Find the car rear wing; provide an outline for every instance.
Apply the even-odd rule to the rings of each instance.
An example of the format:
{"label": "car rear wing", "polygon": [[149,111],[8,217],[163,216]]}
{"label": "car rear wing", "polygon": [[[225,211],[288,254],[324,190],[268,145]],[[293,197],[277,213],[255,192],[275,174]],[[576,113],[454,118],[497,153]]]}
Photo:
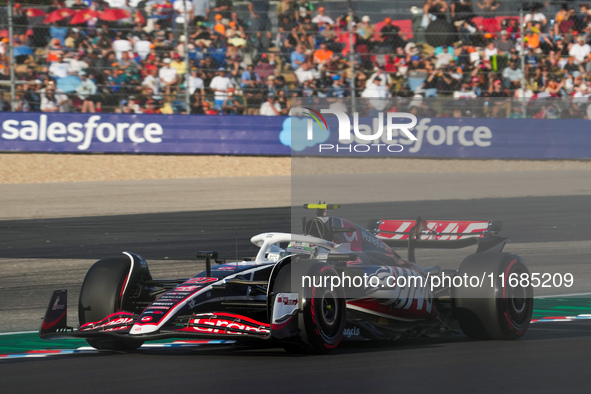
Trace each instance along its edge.
{"label": "car rear wing", "polygon": [[497,236],[502,227],[502,221],[460,221],[442,220],[428,221],[420,217],[415,220],[376,220],[369,229],[381,240],[391,247],[408,247],[409,253],[409,260],[414,262],[414,248],[435,248],[452,249],[461,248],[473,245],[478,245],[477,254],[496,247],[500,251],[504,246],[506,238]]}

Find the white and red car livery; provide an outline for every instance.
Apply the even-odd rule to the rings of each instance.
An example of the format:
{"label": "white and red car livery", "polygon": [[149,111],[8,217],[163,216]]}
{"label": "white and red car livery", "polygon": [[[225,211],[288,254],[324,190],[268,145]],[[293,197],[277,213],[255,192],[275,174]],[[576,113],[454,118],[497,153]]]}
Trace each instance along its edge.
{"label": "white and red car livery", "polygon": [[[527,329],[532,310],[531,289],[526,288],[498,291],[496,283],[491,290],[475,291],[432,286],[432,278],[441,275],[458,275],[485,270],[528,272],[519,257],[501,252],[505,239],[498,236],[501,223],[489,221],[376,220],[368,229],[338,217],[326,216],[326,210],[337,207],[326,204],[308,204],[306,208],[317,209],[316,217],[303,223],[303,234],[265,233],[254,236],[251,240],[260,249],[255,259],[229,263],[218,260],[216,252],[201,252],[200,256],[206,259],[206,270],[192,277],[180,279],[153,279],[143,258],[133,253],[97,261],[88,272],[80,292],[78,328],[68,327],[66,323],[67,291],[54,291],[39,335],[45,339],[66,336],[85,338],[93,346],[100,349],[134,349],[146,341],[166,338],[225,339],[240,341],[272,341],[291,351],[304,349],[319,352],[331,351],[344,340],[392,339],[454,330],[450,321],[455,319],[466,334],[473,337],[511,338],[521,336]],[[477,253],[467,257],[456,272],[443,272],[437,267],[423,268],[416,264],[414,250],[419,247],[456,248],[478,244]],[[401,258],[392,247],[408,248],[408,259]]]}

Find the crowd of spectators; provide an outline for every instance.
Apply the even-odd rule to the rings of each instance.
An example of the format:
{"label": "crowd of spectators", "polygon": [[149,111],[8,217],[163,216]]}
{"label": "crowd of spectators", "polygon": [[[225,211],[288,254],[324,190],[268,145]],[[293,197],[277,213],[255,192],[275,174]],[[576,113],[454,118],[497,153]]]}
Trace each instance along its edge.
{"label": "crowd of spectators", "polygon": [[[115,7],[128,10],[131,16],[117,21],[105,21],[95,16],[86,22],[72,25],[69,17],[47,25],[42,17],[27,18],[28,6],[15,4],[13,10],[16,87],[15,99],[11,103],[5,84],[0,99],[0,109],[7,111],[161,113],[276,115],[289,114],[291,97],[345,98],[354,95],[365,98],[393,98],[398,110],[407,110],[418,115],[511,117],[587,117],[588,98],[591,93],[591,13],[587,4],[564,3],[553,16],[536,3],[527,9],[522,27],[515,13],[497,19],[499,3],[494,0],[427,0],[409,9],[408,17],[417,20],[412,33],[402,30],[393,18],[383,15],[357,13],[351,22],[347,14],[335,15],[324,7],[306,0],[282,0],[272,5],[269,0],[254,0],[238,4],[231,0],[54,0],[51,6],[41,8],[47,14],[61,8],[100,11]],[[0,41],[0,79],[9,79],[8,37]],[[354,51],[350,49],[351,27]],[[186,89],[191,97],[187,108]]]}

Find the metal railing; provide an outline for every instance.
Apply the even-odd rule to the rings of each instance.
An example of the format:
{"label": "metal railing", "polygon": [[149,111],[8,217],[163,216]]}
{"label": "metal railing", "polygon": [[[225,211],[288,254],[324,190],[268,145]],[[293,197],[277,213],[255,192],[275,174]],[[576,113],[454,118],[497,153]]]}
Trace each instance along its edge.
{"label": "metal railing", "polygon": [[[289,112],[289,96],[312,94],[320,97],[335,94],[349,97],[354,108],[354,99],[360,95],[365,83],[372,75],[376,64],[387,64],[395,54],[392,44],[384,44],[384,39],[405,40],[412,34],[418,56],[424,59],[432,57],[433,39],[444,39],[449,44],[463,39],[457,28],[447,31],[431,31],[432,19],[446,19],[448,28],[460,17],[447,11],[442,17],[432,10],[428,26],[424,27],[423,1],[402,0],[398,1],[327,1],[314,3],[314,10],[290,10],[282,13],[279,5],[290,2],[275,2],[267,14],[270,24],[258,30],[246,3],[235,2],[236,15],[218,21],[228,30],[233,20],[240,25],[236,30],[244,41],[232,55],[235,59],[228,58],[230,46],[221,43],[219,35],[213,34],[211,47],[193,47],[199,34],[199,24],[215,31],[217,11],[212,11],[208,18],[196,19],[197,23],[178,25],[174,20],[181,15],[152,9],[146,16],[134,8],[132,20],[121,22],[106,22],[99,19],[76,26],[69,24],[67,19],[49,24],[43,22],[44,16],[28,18],[23,22],[22,13],[24,9],[35,8],[47,13],[51,8],[39,4],[21,5],[17,18],[12,15],[14,1],[7,1],[5,21],[9,38],[4,47],[8,56],[0,59],[9,73],[0,76],[11,82],[0,87],[9,89],[9,99],[4,94],[0,104],[7,109],[31,92],[45,89],[52,78],[51,55],[57,53],[71,54],[81,49],[92,62],[86,73],[93,77],[98,92],[92,96],[93,106],[105,112],[129,110],[121,103],[133,101],[137,107],[138,100],[144,110],[150,100],[174,113],[200,113],[217,104],[218,112],[254,114],[271,91],[277,94],[283,113]],[[329,76],[338,76],[346,82],[335,91],[319,72],[311,88],[304,87],[290,66],[291,47],[286,44],[291,33],[281,17],[285,15],[316,16],[321,5],[326,7],[326,13],[339,27],[332,33],[328,27],[320,34],[303,21],[296,33],[296,42],[306,46],[306,51],[311,58],[317,44],[328,36],[337,38],[327,40],[336,60],[323,70]],[[113,48],[100,47],[101,34],[111,40],[119,34],[136,34],[138,27],[134,24],[141,15],[144,19],[139,24],[144,34],[155,36],[149,40],[153,46],[145,57],[154,59],[146,61],[144,57],[122,61],[109,60]],[[145,78],[147,67],[162,67],[162,58],[171,57],[180,54],[186,73],[174,85],[162,92],[149,92],[137,79]],[[264,56],[275,59],[274,81],[271,85],[263,80],[245,85],[241,79],[242,69]],[[360,45],[351,45],[352,39],[361,40],[360,28],[366,15],[376,29],[384,27],[384,18],[411,20],[410,30],[393,31],[385,35],[375,33]],[[229,68],[228,75],[236,89],[225,109],[208,85],[220,65]],[[417,87],[410,84],[413,73],[398,66],[396,72],[390,72],[389,92],[403,101],[417,92]],[[500,7],[491,12],[479,9],[473,2],[473,16],[489,18],[498,17],[518,17],[523,21],[530,11],[520,12],[520,2],[504,0],[498,2]],[[186,77],[192,67],[205,83],[203,91],[191,96]],[[488,92],[489,75],[502,80],[501,70],[491,66],[478,71],[484,93]],[[516,54],[524,71],[519,84],[522,89],[535,77],[528,67],[524,50]],[[59,108],[78,111],[83,110],[84,95],[66,91],[69,105]],[[467,37],[480,45],[491,37],[491,33],[477,29]],[[457,80],[449,89],[435,89],[438,95],[451,94],[461,88]],[[14,55],[20,46],[16,41],[26,39],[30,52]],[[51,45],[56,34],[63,34],[58,50]],[[524,23],[518,23],[518,30],[511,33],[522,38]],[[551,8],[546,14],[549,22],[555,10]],[[514,94],[516,86],[509,86],[508,94]],[[132,76],[128,81],[125,76],[130,67]],[[158,33],[163,32],[164,40],[159,42]],[[419,86],[419,90],[430,90],[429,86]],[[266,37],[266,31],[272,33],[270,42]],[[356,22],[356,35],[351,27]],[[190,19],[183,9],[185,20]]]}

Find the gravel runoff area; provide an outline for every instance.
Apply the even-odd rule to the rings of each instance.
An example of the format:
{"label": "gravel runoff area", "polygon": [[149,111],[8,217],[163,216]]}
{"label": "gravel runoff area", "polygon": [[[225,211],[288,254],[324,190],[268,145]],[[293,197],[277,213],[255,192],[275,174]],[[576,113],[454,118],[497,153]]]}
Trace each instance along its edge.
{"label": "gravel runoff area", "polygon": [[301,158],[279,157],[213,156],[169,155],[70,154],[48,154],[2,153],[0,157],[0,184],[45,183],[101,181],[175,179],[265,176],[287,176],[293,173],[303,175],[313,174],[382,173],[463,173],[572,170],[591,170],[591,161],[460,160],[411,159],[399,158],[374,158],[370,159],[352,158]]}

